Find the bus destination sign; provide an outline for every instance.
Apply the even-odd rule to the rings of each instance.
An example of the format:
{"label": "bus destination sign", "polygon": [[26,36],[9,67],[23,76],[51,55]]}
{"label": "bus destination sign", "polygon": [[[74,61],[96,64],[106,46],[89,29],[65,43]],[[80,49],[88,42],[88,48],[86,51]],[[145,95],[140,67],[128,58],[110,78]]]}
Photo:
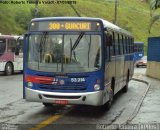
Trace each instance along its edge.
{"label": "bus destination sign", "polygon": [[49,24],[48,29],[51,30],[62,30],[60,29],[69,30],[91,30],[91,23],[89,22],[70,22],[62,23],[56,22],[57,23],[53,22],[52,22],[50,23]]}
{"label": "bus destination sign", "polygon": [[30,27],[30,31],[98,31],[102,30],[100,28],[100,24],[99,22],[95,22],[81,21],[40,21],[38,22],[32,22]]}

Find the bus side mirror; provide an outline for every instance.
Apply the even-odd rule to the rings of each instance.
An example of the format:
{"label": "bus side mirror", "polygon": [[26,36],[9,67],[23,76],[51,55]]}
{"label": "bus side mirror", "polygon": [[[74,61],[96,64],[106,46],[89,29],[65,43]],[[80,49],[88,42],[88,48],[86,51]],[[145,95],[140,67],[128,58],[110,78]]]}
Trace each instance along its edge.
{"label": "bus side mirror", "polygon": [[28,33],[26,33],[25,32],[24,37],[28,37]]}
{"label": "bus side mirror", "polygon": [[108,33],[105,33],[105,45],[108,46],[112,46],[112,35]]}
{"label": "bus side mirror", "polygon": [[28,32],[27,34],[26,32],[24,35],[24,40],[27,40],[29,36]]}

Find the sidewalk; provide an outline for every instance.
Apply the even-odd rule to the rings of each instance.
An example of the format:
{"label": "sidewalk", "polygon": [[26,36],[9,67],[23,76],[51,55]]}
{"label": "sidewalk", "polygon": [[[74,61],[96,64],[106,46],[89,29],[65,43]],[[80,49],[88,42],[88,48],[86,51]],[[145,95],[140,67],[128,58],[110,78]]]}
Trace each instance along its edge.
{"label": "sidewalk", "polygon": [[160,123],[160,80],[155,79],[147,77],[147,76],[142,74],[136,73],[134,76],[135,78],[142,79],[148,82],[150,82],[151,86],[148,91],[146,97],[145,97],[141,107],[138,113],[135,117],[131,122],[133,124],[145,124]]}

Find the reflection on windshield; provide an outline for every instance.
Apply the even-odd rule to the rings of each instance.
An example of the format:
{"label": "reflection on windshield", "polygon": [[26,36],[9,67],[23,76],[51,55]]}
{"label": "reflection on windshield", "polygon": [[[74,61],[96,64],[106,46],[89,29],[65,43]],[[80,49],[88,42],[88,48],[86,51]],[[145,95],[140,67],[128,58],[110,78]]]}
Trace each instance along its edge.
{"label": "reflection on windshield", "polygon": [[44,71],[49,72],[62,72],[66,73],[79,72],[87,72],[94,71],[100,68],[101,66],[101,39],[100,35],[87,35],[83,34],[75,35],[52,35],[49,34],[45,35],[34,35],[30,35],[29,40],[28,61],[28,67],[34,70]]}

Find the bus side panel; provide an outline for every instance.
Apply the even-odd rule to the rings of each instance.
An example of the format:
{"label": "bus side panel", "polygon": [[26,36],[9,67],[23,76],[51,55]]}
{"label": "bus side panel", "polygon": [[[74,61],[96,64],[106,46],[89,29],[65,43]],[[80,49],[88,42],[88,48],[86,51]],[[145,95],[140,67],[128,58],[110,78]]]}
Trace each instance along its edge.
{"label": "bus side panel", "polygon": [[6,62],[1,62],[0,60],[0,71],[4,71],[5,70],[5,66]]}
{"label": "bus side panel", "polygon": [[129,81],[132,77],[134,72],[134,60],[133,62],[134,58],[134,55],[132,54],[128,54],[125,56],[125,60],[124,71],[125,79],[124,80],[126,83],[128,74],[129,72]]}
{"label": "bus side panel", "polygon": [[23,70],[23,53],[19,53],[19,55],[17,57],[15,54],[14,59],[13,65],[14,63],[14,70]]}
{"label": "bus side panel", "polygon": [[[112,83],[112,78],[115,77],[115,72],[116,74],[115,67],[116,63],[115,58],[115,56],[112,56],[110,61],[106,61],[105,64],[105,76],[104,74],[105,78],[105,91],[107,91],[108,88],[111,87]],[[107,94],[106,92],[106,96],[108,98],[104,99],[104,103],[108,101],[109,99],[108,95]]]}
{"label": "bus side panel", "polygon": [[130,57],[127,53],[125,56],[124,70],[124,74],[125,76],[124,81],[128,80],[127,79],[128,72],[130,68],[130,58],[128,57]]}
{"label": "bus side panel", "polygon": [[116,93],[117,92],[124,86],[124,56],[122,55],[118,55],[120,56],[116,56],[116,86],[114,87],[117,87],[116,91],[117,89]]}

